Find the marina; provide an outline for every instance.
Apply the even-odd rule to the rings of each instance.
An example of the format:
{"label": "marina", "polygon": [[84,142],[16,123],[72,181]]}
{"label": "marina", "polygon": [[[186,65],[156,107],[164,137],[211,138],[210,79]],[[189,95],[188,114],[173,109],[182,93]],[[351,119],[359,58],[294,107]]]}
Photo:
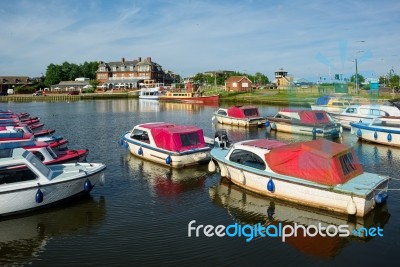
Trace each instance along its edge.
{"label": "marina", "polygon": [[[362,218],[353,218],[298,205],[252,193],[221,178],[220,172],[210,173],[205,165],[186,169],[173,169],[136,157],[118,143],[122,133],[134,125],[157,121],[196,126],[204,130],[204,136],[213,136],[217,130],[225,129],[228,137],[233,143],[245,140],[267,138],[289,143],[313,140],[311,136],[269,131],[264,127],[245,128],[210,123],[210,119],[218,107],[185,103],[157,102],[141,102],[137,99],[105,99],[92,101],[85,101],[4,103],[0,109],[9,109],[15,112],[27,112],[42,119],[48,128],[54,129],[69,141],[68,149],[87,148],[90,152],[87,156],[87,162],[102,162],[108,164],[104,172],[106,179],[104,186],[96,187],[87,197],[75,202],[22,216],[0,219],[0,264],[4,266],[35,266],[70,265],[122,266],[134,263],[140,266],[181,265],[208,266],[235,265],[265,265],[268,255],[268,265],[317,265],[334,266],[352,263],[363,266],[385,263],[394,265],[398,262],[399,238],[398,226],[400,219],[400,191],[388,191],[390,196],[386,204]],[[341,238],[315,237],[293,239],[283,242],[278,238],[265,237],[246,242],[246,237],[188,237],[188,223],[194,219],[199,224],[208,225],[255,224],[280,223],[311,225],[319,222],[331,225],[348,225],[349,229],[365,227],[381,227],[384,236],[369,236]],[[353,147],[365,172],[376,173],[394,178],[389,183],[389,189],[399,189],[398,168],[400,161],[400,152],[399,148],[371,143],[359,142],[357,136],[345,130],[340,138],[333,141]],[[261,114],[273,116],[284,107],[273,105],[257,105]],[[354,255],[361,255],[355,262]]]}

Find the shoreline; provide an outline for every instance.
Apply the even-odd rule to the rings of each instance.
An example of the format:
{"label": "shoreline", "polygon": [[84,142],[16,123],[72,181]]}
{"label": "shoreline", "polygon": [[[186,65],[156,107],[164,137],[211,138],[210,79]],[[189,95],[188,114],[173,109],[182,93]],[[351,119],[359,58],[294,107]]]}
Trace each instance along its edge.
{"label": "shoreline", "polygon": [[[324,94],[300,91],[293,92],[272,90],[265,90],[249,93],[228,93],[224,92],[220,93],[214,91],[207,94],[213,94],[218,93],[220,96],[220,104],[235,104],[244,105],[265,104],[269,104],[287,106],[296,106],[309,107],[319,96],[330,94],[328,93]],[[0,103],[11,102],[24,102],[47,101],[53,102],[62,101],[97,100],[95,99],[138,99],[138,95],[127,92],[113,92],[111,93],[92,93],[76,95],[58,94],[48,94],[45,96],[39,96],[25,95],[21,94],[17,95],[0,96]],[[341,95],[341,97],[351,99],[361,103],[375,103],[380,104],[386,101],[400,96],[397,94],[391,94],[369,95],[368,93],[358,94],[359,95],[345,94]]]}

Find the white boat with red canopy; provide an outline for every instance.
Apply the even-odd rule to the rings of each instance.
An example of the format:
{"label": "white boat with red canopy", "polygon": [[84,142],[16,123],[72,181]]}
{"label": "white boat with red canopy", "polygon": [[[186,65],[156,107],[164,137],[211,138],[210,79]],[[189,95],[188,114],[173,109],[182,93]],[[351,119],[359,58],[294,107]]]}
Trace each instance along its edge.
{"label": "white boat with red canopy", "polygon": [[[290,201],[300,204],[318,208],[363,217],[377,205],[386,201],[389,177],[364,172],[352,147],[332,142],[325,139],[319,139],[311,141],[287,144],[274,140],[261,139],[242,141],[234,144],[229,149],[216,147],[211,150],[211,157],[217,162],[222,177],[226,177],[239,186],[257,193]],[[214,161],[209,162],[209,171],[215,171]],[[216,143],[220,141],[217,136]]]}
{"label": "white boat with red canopy", "polygon": [[318,137],[326,137],[335,138],[340,137],[343,131],[341,124],[334,121],[329,115],[326,111],[320,110],[306,110],[286,109],[282,109],[273,117],[267,117],[266,127],[278,131],[297,134],[308,135],[312,135]]}
{"label": "white boat with red canopy", "polygon": [[266,118],[260,116],[258,108],[254,106],[235,106],[227,108],[219,108],[213,115],[212,120],[222,124],[234,125],[246,127],[255,126],[262,126],[266,123]]}
{"label": "white boat with red canopy", "polygon": [[170,123],[160,122],[155,122],[151,123],[145,123],[137,125],[130,131],[123,134],[119,143],[128,148],[132,154],[148,160],[172,167],[178,168],[186,166],[199,164],[208,162],[210,159],[210,153],[211,147],[206,144],[202,129],[195,126],[182,125],[178,125]]}

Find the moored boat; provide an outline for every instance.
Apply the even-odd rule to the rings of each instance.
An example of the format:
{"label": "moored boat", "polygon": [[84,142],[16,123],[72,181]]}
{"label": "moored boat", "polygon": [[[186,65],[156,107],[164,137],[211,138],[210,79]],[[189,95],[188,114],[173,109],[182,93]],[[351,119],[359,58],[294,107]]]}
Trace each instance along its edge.
{"label": "moored boat", "polygon": [[41,141],[48,143],[50,147],[58,150],[62,150],[67,148],[68,140],[65,139],[61,136],[46,136],[34,137],[33,133],[15,132],[6,132],[4,133],[0,132],[0,144],[3,143],[26,141],[32,140]]}
{"label": "moored boat", "polygon": [[367,105],[351,105],[346,108],[342,113],[335,113],[329,112],[330,116],[336,121],[342,124],[342,128],[349,129],[351,128],[350,123],[353,122],[357,122],[361,121],[366,123],[371,122],[374,118],[386,116],[400,116],[400,110],[396,106],[390,105],[386,105],[371,104]]}
{"label": "moored boat", "polygon": [[154,100],[158,100],[160,97],[160,95],[163,95],[165,89],[163,83],[156,83],[154,86],[150,87],[148,87],[141,83],[142,87],[139,92],[139,99],[145,99]]}
{"label": "moored boat", "polygon": [[351,129],[351,133],[356,135],[359,139],[371,142],[387,145],[391,146],[400,147],[400,117],[378,117],[368,122],[354,122],[350,123]]}
{"label": "moored boat", "polygon": [[[52,165],[45,165],[35,156],[30,152],[21,148],[5,149],[0,150],[0,202],[3,203],[0,207],[0,216],[4,216],[34,210],[55,204],[90,192],[94,186],[103,182],[105,165],[101,163],[71,163]],[[16,166],[22,165],[26,167],[10,170],[6,168]]]}
{"label": "moored boat", "polygon": [[0,143],[0,149],[23,148],[31,152],[41,160],[45,165],[56,164],[74,162],[81,162],[85,161],[88,154],[89,150],[85,149],[69,150],[55,151],[51,148],[49,144],[45,142],[32,140],[25,141],[5,143]]}
{"label": "moored boat", "polygon": [[52,129],[35,130],[37,131],[32,130],[30,127],[29,127],[25,125],[21,125],[17,126],[0,126],[0,132],[16,132],[20,131],[26,133],[30,133],[34,135],[35,137],[44,136],[48,136],[54,133],[56,131]]}
{"label": "moored boat", "polygon": [[219,101],[219,95],[201,95],[191,92],[184,92],[168,91],[163,95],[159,97],[160,102],[161,101],[172,101],[189,103],[200,104],[213,104],[217,105]]}
{"label": "moored boat", "polygon": [[341,136],[343,131],[340,123],[335,122],[325,111],[321,110],[302,110],[286,109],[282,109],[273,117],[267,117],[266,127],[278,131],[306,135],[311,135],[315,137],[323,137],[336,138]]}
{"label": "moored boat", "polygon": [[323,110],[329,112],[340,113],[347,107],[351,104],[348,100],[342,99],[340,97],[334,96],[325,95],[318,98],[315,102],[315,103],[310,105],[312,110]]}
{"label": "moored boat", "polygon": [[177,168],[209,162],[210,154],[211,147],[206,144],[202,129],[195,126],[179,125],[162,122],[137,124],[132,130],[125,133],[121,136],[119,143],[128,148],[133,155],[161,164]]}
{"label": "moored boat", "polygon": [[246,127],[257,126],[264,126],[265,122],[266,122],[266,118],[260,116],[258,108],[254,106],[235,106],[227,108],[219,108],[213,115],[212,120],[217,122],[221,124],[234,125]]}
{"label": "moored boat", "polygon": [[[352,147],[332,142],[325,139],[319,139],[311,141],[287,144],[274,140],[261,139],[243,141],[233,144],[229,149],[216,147],[212,149],[211,154],[213,160],[209,164],[209,170],[213,172],[216,168],[214,161],[216,161],[222,177],[226,177],[239,186],[254,192],[304,205],[336,212],[363,217],[378,205],[386,201],[389,177],[364,172]],[[216,145],[221,141],[216,137]]]}

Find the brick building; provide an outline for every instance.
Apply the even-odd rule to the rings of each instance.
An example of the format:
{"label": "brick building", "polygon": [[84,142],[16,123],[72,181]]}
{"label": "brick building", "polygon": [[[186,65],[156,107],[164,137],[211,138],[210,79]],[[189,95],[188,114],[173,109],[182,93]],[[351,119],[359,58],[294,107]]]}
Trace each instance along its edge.
{"label": "brick building", "polygon": [[99,66],[96,75],[97,80],[101,82],[100,87],[106,90],[111,89],[124,89],[139,88],[139,83],[144,83],[151,86],[153,84],[158,83],[171,84],[175,78],[175,73],[164,71],[160,65],[155,62],[149,57],[143,59],[140,57],[137,59],[129,61],[123,58],[119,61],[111,62],[99,62]]}

